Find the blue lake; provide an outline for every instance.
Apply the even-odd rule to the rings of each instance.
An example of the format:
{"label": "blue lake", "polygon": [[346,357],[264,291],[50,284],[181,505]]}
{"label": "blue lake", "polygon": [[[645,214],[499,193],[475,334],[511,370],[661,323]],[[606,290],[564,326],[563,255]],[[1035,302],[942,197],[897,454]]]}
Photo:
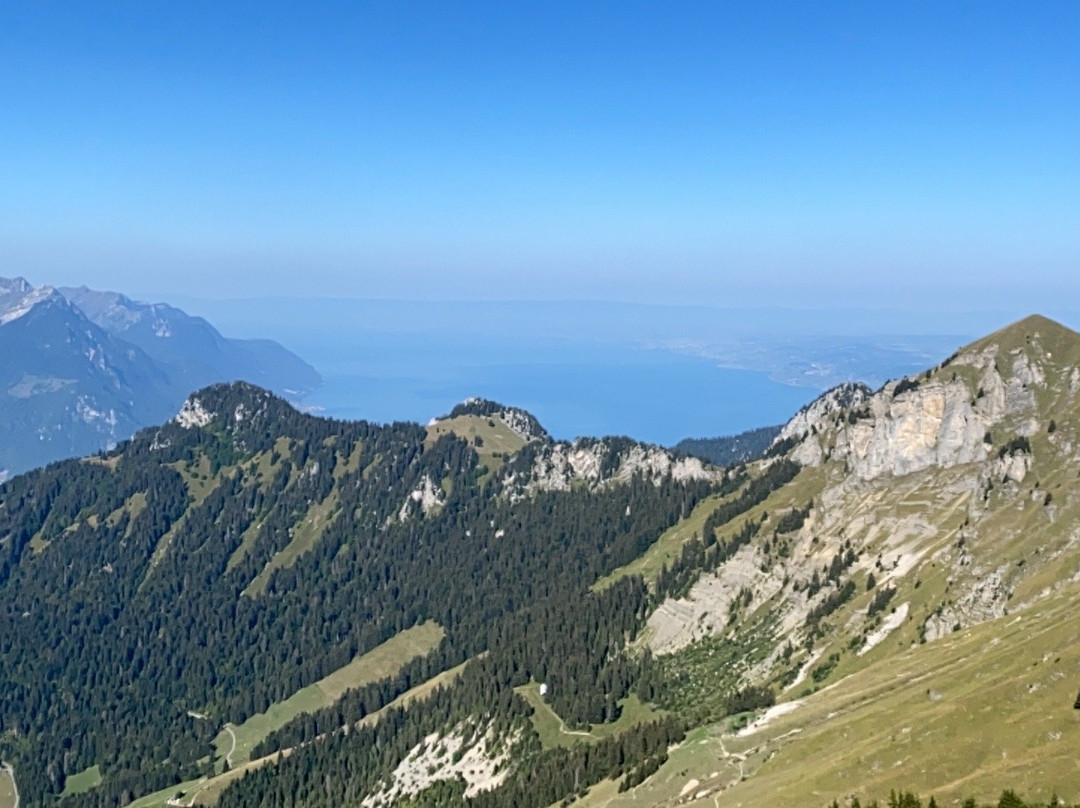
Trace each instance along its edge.
{"label": "blue lake", "polygon": [[331,418],[425,421],[449,411],[453,405],[470,396],[481,396],[530,410],[555,437],[622,434],[652,443],[671,444],[685,437],[721,435],[782,422],[818,393],[812,389],[779,383],[760,372],[720,368],[712,362],[667,352],[612,346],[583,345],[505,346],[513,350],[484,350],[466,340],[418,340],[384,336],[378,339],[353,341],[329,349],[312,345],[296,346],[321,369],[327,384],[304,401]]}
{"label": "blue lake", "polygon": [[481,396],[529,410],[558,438],[619,434],[667,446],[685,437],[711,437],[782,422],[818,394],[821,387],[782,383],[762,363],[760,352],[749,356],[751,370],[735,370],[696,354],[692,345],[748,330],[774,339],[791,320],[790,314],[655,307],[590,303],[485,303],[374,301],[314,298],[192,301],[192,311],[206,316],[230,336],[270,337],[283,343],[317,368],[327,383],[303,402],[327,416],[344,419],[429,421],[469,396]]}

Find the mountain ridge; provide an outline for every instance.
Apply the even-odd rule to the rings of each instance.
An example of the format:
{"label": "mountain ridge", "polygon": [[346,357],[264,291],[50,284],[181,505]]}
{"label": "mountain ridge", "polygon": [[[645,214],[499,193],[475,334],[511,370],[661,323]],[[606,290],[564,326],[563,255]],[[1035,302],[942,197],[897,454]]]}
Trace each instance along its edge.
{"label": "mountain ridge", "polygon": [[270,387],[289,392],[296,398],[318,383],[318,374],[299,358],[272,342],[224,339],[209,323],[164,304],[141,304],[115,293],[99,293],[86,289],[59,289],[49,286],[35,287],[23,278],[0,279],[0,471],[0,478],[59,459],[96,452],[130,436],[137,428],[166,419],[190,391],[211,382],[247,376]]}
{"label": "mountain ridge", "polygon": [[[834,390],[794,415],[766,458],[723,470],[623,438],[586,438],[569,444],[511,429],[527,412],[478,400],[426,425],[327,421],[299,413],[284,400],[250,384],[212,385],[188,397],[178,416],[106,454],[22,475],[0,489],[0,750],[14,765],[28,806],[46,802],[71,778],[97,765],[101,784],[63,800],[70,806],[212,804],[227,808],[298,805],[538,806],[723,805],[822,804],[910,789],[948,803],[1014,788],[1035,799],[1076,799],[1074,750],[1080,727],[1073,705],[1080,671],[1080,636],[1068,615],[1080,588],[1080,381],[1073,383],[1080,337],[1028,317],[919,374],[881,387]],[[429,620],[439,626],[440,644],[377,679],[269,725],[265,717],[394,637]],[[241,732],[248,757],[238,756],[230,732]],[[99,677],[86,688],[84,665]]]}
{"label": "mountain ridge", "polygon": [[[1027,317],[977,341],[920,375],[887,383],[878,392],[842,390],[824,396],[790,421],[774,446],[805,464],[798,477],[745,516],[754,538],[717,564],[694,562],[701,547],[688,542],[682,561],[706,570],[689,588],[676,592],[651,615],[645,635],[667,674],[712,682],[721,691],[771,680],[788,715],[742,735],[718,727],[722,741],[707,744],[725,759],[724,742],[744,758],[734,781],[694,763],[686,775],[687,756],[676,756],[637,797],[657,805],[710,804],[720,795],[748,806],[767,806],[781,787],[791,799],[794,781],[814,783],[822,804],[842,795],[884,798],[892,790],[911,789],[957,800],[974,792],[985,800],[1010,787],[1046,801],[1054,789],[1065,799],[1076,798],[1055,741],[1080,731],[1065,701],[1037,722],[1045,734],[1017,750],[1006,734],[981,734],[957,715],[935,710],[935,689],[953,688],[952,667],[976,682],[985,675],[975,660],[948,656],[957,636],[1009,637],[1021,659],[1028,639],[1006,631],[1010,620],[1047,620],[1058,633],[1057,655],[1076,660],[1080,638],[1063,627],[1057,602],[1080,586],[1080,503],[1074,482],[1080,467],[1076,452],[1079,335],[1043,317]],[[887,756],[905,754],[887,737],[842,759],[799,744],[802,730],[843,745],[833,688],[885,676],[892,655],[911,653],[912,681],[930,683],[901,690],[905,724],[914,727],[912,760],[896,770]],[[1039,687],[1073,691],[1077,674],[1068,667],[1033,683],[1025,665],[1001,662],[993,674],[1032,698]],[[933,731],[949,733],[955,744],[986,748],[984,759],[953,758],[950,771],[934,759]],[[993,755],[1052,761],[1053,777],[1033,777],[1020,768],[993,764]],[[858,716],[865,734],[889,726],[889,715],[876,715],[871,701],[843,707]],[[701,704],[708,692],[688,683],[677,687],[667,704]],[[1022,727],[1024,700],[992,703]],[[702,655],[706,649],[732,666],[726,675]],[[722,528],[716,542],[723,548],[739,524]],[[678,799],[680,787],[694,778],[693,799]]]}
{"label": "mountain ridge", "polygon": [[737,434],[712,438],[684,438],[672,448],[678,451],[697,456],[719,466],[728,466],[759,459],[769,448],[782,429],[782,424],[777,426],[761,427]]}

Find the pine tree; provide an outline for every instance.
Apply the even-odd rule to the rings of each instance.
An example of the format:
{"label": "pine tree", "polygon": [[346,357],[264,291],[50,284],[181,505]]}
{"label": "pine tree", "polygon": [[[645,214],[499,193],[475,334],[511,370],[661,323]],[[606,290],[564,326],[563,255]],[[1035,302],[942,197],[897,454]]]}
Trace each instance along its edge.
{"label": "pine tree", "polygon": [[1011,788],[1003,791],[998,803],[998,808],[1027,808],[1026,804]]}

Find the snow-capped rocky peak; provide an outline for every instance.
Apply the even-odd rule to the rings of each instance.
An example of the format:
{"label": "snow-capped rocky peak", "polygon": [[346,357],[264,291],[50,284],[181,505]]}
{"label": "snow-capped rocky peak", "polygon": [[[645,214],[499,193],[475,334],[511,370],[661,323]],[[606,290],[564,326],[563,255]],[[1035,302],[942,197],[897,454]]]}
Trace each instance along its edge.
{"label": "snow-capped rocky peak", "polygon": [[6,295],[0,295],[0,325],[5,325],[23,317],[40,304],[53,299],[62,301],[61,297],[52,286],[45,286],[34,288],[21,279],[17,279],[28,287],[25,292],[20,293],[17,286],[13,284],[15,291]]}

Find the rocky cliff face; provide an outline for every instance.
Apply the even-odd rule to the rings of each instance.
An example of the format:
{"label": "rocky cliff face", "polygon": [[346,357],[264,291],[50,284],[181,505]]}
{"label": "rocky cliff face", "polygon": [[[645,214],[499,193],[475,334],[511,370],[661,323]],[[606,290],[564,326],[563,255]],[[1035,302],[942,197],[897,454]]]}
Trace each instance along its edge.
{"label": "rocky cliff face", "polygon": [[983,438],[995,421],[974,402],[965,384],[959,381],[942,383],[932,382],[896,394],[899,384],[892,384],[871,399],[868,410],[858,413],[853,424],[842,423],[835,435],[834,455],[845,461],[850,471],[862,479],[872,479],[885,475],[901,476],[933,466],[948,467],[956,464],[985,460],[988,448]]}
{"label": "rocky cliff face", "polygon": [[533,456],[531,464],[512,473],[506,480],[507,488],[523,495],[536,490],[555,491],[569,490],[578,485],[596,486],[629,482],[635,475],[640,475],[657,484],[669,475],[677,481],[723,479],[724,471],[713,467],[698,458],[681,456],[658,446],[641,444],[625,439],[611,439],[591,440],[583,439],[570,443],[549,443]]}
{"label": "rocky cliff face", "polygon": [[846,385],[829,392],[794,417],[777,440],[798,440],[792,456],[804,465],[817,466],[831,458],[843,462],[851,473],[864,481],[884,476],[901,476],[929,468],[948,468],[954,465],[985,461],[993,454],[995,433],[1031,436],[1040,429],[1038,397],[1057,389],[1075,397],[1077,372],[1075,366],[1055,360],[1050,344],[1060,337],[1061,326],[1039,319],[1026,322],[1032,332],[1018,345],[1012,332],[994,335],[955,356],[942,365],[922,375],[890,383],[871,395],[866,388]]}
{"label": "rocky cliff face", "polygon": [[[1080,371],[1080,335],[1042,318],[1030,318],[979,341],[921,375],[889,383],[875,393],[854,384],[832,390],[799,412],[783,429],[773,446],[805,466],[799,477],[756,508],[721,528],[715,541],[722,546],[748,524],[756,526],[756,538],[714,569],[704,573],[683,597],[668,600],[650,617],[648,642],[657,653],[670,653],[705,636],[718,634],[737,641],[748,625],[770,626],[775,640],[807,647],[792,658],[807,674],[833,654],[874,655],[882,642],[931,642],[954,632],[1010,614],[1057,590],[1045,582],[1076,567],[1061,564],[1080,548],[1080,495],[1074,488],[1080,468]],[[774,653],[748,669],[748,680],[772,675],[781,663]],[[807,506],[811,505],[796,531],[786,531],[779,516]],[[732,604],[742,601],[745,619],[735,619]],[[870,606],[879,597],[892,604],[888,611]]]}
{"label": "rocky cliff face", "polygon": [[796,447],[792,457],[803,465],[814,466],[819,465],[825,457],[822,441],[817,439],[819,432],[828,429],[840,413],[862,404],[871,397],[871,389],[860,383],[846,383],[828,391],[798,412],[782,429],[773,443],[774,450],[794,442]]}

